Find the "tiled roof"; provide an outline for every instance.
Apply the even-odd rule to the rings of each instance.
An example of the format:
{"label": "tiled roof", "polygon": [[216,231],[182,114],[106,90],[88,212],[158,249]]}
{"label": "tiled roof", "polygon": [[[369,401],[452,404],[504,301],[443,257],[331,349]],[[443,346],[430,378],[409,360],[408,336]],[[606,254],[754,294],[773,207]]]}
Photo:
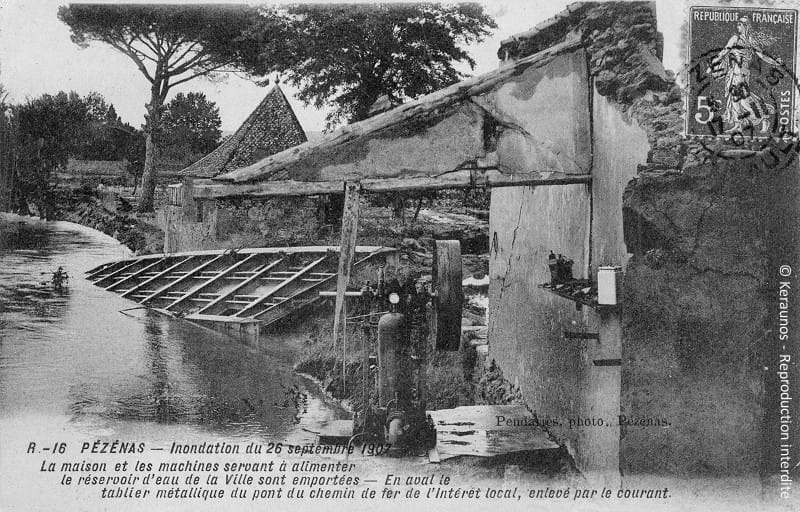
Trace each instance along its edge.
{"label": "tiled roof", "polygon": [[271,155],[305,142],[307,138],[294,112],[279,85],[274,85],[258,106],[243,123],[238,130],[213,151],[196,162],[182,170],[180,174],[184,176],[208,178],[249,165]]}

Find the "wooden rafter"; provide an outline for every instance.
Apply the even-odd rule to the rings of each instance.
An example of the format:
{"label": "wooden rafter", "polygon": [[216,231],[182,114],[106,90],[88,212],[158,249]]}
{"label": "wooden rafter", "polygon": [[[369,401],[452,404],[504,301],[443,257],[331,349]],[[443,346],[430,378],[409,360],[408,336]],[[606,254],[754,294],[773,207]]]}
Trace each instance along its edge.
{"label": "wooden rafter", "polygon": [[100,265],[90,270],[86,274],[86,279],[92,279],[103,272],[121,268],[126,262],[124,260],[122,261],[114,262]]}
{"label": "wooden rafter", "polygon": [[[591,182],[591,175],[571,174],[555,172],[505,173],[495,169],[462,169],[437,176],[396,178],[369,178],[358,181],[365,192],[378,192],[449,189],[484,187],[488,188],[531,185],[563,185],[587,183]],[[209,179],[193,181],[192,188],[195,199],[213,199],[242,196],[255,197],[300,196],[343,193],[344,181],[298,181],[294,180],[266,181],[251,183],[222,183]]]}
{"label": "wooden rafter", "polygon": [[142,260],[133,260],[130,264],[124,265],[120,268],[118,270],[114,271],[95,282],[95,285],[100,286],[106,281],[115,277],[121,274],[125,271],[141,263]]}
{"label": "wooden rafter", "polygon": [[[320,281],[280,301],[276,304],[252,316],[252,318],[256,319],[263,315],[273,311],[278,307],[292,301],[297,301],[300,297],[302,295],[312,292],[321,287],[331,282],[334,278],[338,278],[338,274],[331,274]],[[367,261],[373,257],[379,251],[375,251],[355,262],[353,265],[356,266]],[[345,292],[345,296],[350,296],[349,292]],[[332,292],[335,298],[337,292]],[[318,296],[322,296],[323,294],[319,292]]]}

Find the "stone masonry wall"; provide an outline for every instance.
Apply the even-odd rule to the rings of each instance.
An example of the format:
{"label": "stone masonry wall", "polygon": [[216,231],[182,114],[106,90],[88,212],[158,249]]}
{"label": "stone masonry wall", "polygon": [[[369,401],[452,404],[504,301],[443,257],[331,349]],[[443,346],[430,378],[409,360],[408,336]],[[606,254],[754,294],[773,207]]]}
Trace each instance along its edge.
{"label": "stone masonry wall", "polygon": [[317,244],[321,235],[318,214],[319,209],[315,198],[300,197],[296,198],[273,198],[266,200],[246,200],[204,201],[191,207],[166,206],[159,212],[160,222],[166,234],[165,245],[166,252],[249,247],[267,247]]}

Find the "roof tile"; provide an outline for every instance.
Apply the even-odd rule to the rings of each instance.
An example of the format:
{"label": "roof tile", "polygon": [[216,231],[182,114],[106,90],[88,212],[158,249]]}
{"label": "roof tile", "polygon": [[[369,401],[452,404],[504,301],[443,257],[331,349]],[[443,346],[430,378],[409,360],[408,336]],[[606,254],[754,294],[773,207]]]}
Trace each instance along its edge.
{"label": "roof tile", "polygon": [[185,176],[203,178],[210,178],[254,163],[266,157],[307,141],[306,136],[294,112],[280,87],[276,84],[266,95],[262,101],[237,130],[213,151],[184,169],[179,174]]}

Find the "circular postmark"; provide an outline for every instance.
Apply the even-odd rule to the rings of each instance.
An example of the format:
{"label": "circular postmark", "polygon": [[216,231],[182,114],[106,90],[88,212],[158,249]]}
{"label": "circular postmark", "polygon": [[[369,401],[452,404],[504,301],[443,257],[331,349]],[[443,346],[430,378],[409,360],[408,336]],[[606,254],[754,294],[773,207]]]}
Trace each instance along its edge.
{"label": "circular postmark", "polygon": [[[800,94],[800,81],[784,62],[765,53],[763,55],[776,61],[768,66],[762,66],[750,70],[749,82],[736,85],[726,84],[727,97],[720,98],[712,89],[715,71],[712,62],[725,48],[715,48],[705,52],[688,68],[699,86],[695,94],[689,94],[687,100],[695,100],[695,109],[687,107],[687,117],[692,115],[696,126],[701,125],[703,130],[689,130],[687,118],[687,137],[699,144],[700,148],[715,158],[740,160],[755,159],[754,163],[767,168],[784,167],[795,161],[800,153],[800,138],[793,126],[795,111],[794,101]],[[776,89],[775,85],[788,80],[792,84],[791,89]],[[731,107],[744,102],[748,105],[739,108]],[[758,94],[753,91],[757,87],[766,93]],[[728,109],[734,109],[734,114],[727,113]]]}
{"label": "circular postmark", "polygon": [[796,160],[800,151],[796,102],[800,96],[800,82],[795,73],[797,30],[796,11],[768,9],[736,8],[698,8],[690,10],[689,39],[689,64],[687,73],[685,134],[699,152],[704,152],[714,159],[745,159],[762,168],[785,167]]}

